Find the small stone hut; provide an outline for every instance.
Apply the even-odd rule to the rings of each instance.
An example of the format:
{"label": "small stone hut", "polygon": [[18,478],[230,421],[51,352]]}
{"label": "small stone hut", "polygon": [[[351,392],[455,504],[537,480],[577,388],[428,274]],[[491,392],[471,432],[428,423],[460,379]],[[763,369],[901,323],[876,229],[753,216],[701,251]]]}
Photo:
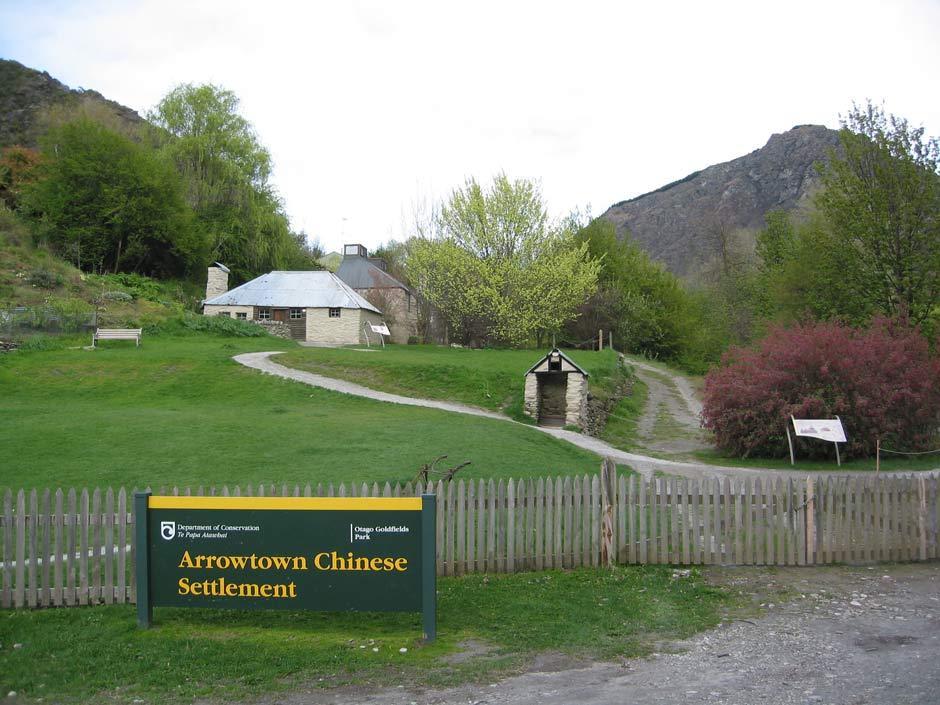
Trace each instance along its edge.
{"label": "small stone hut", "polygon": [[584,427],[587,417],[588,373],[578,366],[572,359],[556,348],[543,357],[527,371],[525,378],[524,412],[543,425]]}

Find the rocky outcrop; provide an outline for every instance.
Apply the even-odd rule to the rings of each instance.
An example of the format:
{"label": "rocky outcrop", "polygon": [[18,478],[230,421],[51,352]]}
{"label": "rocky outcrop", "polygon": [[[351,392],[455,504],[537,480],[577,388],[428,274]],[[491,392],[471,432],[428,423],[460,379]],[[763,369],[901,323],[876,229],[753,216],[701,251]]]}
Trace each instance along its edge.
{"label": "rocky outcrop", "polygon": [[101,110],[113,116],[118,123],[133,128],[143,124],[143,120],[134,110],[110,100],[93,90],[71,89],[45,72],[38,71],[11,60],[0,59],[0,148],[16,144],[34,148],[46,127],[43,117],[53,107],[76,108],[84,104],[91,104],[99,114]]}
{"label": "rocky outcrop", "polygon": [[819,125],[801,125],[781,134],[774,134],[764,147],[738,159],[708,167],[650,193],[611,206],[602,216],[615,224],[619,238],[630,237],[673,272],[681,276],[693,274],[718,253],[720,233],[744,228],[756,230],[763,227],[765,213],[775,209],[793,211],[807,202],[818,182],[816,163],[826,160],[829,150],[838,147],[838,132]]}

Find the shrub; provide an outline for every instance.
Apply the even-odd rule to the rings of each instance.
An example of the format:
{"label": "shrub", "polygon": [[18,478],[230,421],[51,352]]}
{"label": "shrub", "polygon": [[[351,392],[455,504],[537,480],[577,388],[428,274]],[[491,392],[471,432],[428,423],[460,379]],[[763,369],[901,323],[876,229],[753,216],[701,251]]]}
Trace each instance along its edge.
{"label": "shrub", "polygon": [[[918,331],[896,322],[876,318],[869,329],[856,329],[839,323],[821,323],[775,328],[752,349],[731,348],[720,365],[706,376],[703,425],[714,432],[719,449],[743,457],[753,455],[784,457],[787,453],[786,426],[790,418],[841,418],[847,434],[847,455],[859,457],[874,455],[876,439],[891,447],[906,450],[924,449],[935,437],[940,419],[940,361],[931,355],[926,342]],[[831,455],[829,444],[811,439],[800,439],[800,455]]]}
{"label": "shrub", "polygon": [[109,301],[128,302],[133,301],[133,295],[120,291],[109,291],[102,294],[102,298]]}
{"label": "shrub", "polygon": [[261,326],[251,322],[234,319],[223,316],[207,316],[195,314],[187,314],[178,318],[169,319],[161,323],[147,326],[145,330],[150,334],[158,335],[163,334],[182,335],[205,334],[227,337],[263,337],[268,335],[267,330]]}
{"label": "shrub", "polygon": [[55,289],[63,283],[62,277],[58,274],[45,269],[35,269],[30,273],[26,279],[27,283],[38,288],[49,289]]}

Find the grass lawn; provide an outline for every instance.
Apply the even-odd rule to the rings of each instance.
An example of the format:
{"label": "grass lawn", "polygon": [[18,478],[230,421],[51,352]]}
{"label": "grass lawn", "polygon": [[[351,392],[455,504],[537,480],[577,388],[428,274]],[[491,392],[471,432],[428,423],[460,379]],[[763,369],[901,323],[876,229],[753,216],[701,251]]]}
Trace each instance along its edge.
{"label": "grass lawn", "polygon": [[412,480],[420,465],[446,453],[454,464],[468,460],[473,463],[460,473],[466,478],[515,477],[596,472],[600,462],[598,457],[524,426],[426,409],[386,404],[335,393],[260,374],[232,362],[231,356],[246,351],[295,349],[293,342],[270,338],[230,338],[207,335],[145,335],[140,349],[125,340],[106,343],[96,350],[63,349],[38,352],[18,351],[0,356],[0,447],[3,463],[0,487],[141,486],[216,486],[237,484]]}
{"label": "grass lawn", "polygon": [[[382,391],[434,399],[456,401],[495,411],[503,411],[517,420],[532,421],[522,413],[525,372],[545,354],[545,350],[508,350],[453,348],[429,345],[393,346],[364,353],[356,349],[299,348],[277,358],[279,364],[352,381]],[[592,393],[603,394],[618,375],[618,357],[613,351],[577,351],[565,351],[576,363],[588,372]]]}
{"label": "grass lawn", "polygon": [[[697,569],[689,577],[673,579],[670,567],[629,567],[439,579],[438,641],[428,646],[420,643],[420,614],[238,612],[162,608],[155,610],[155,626],[149,630],[137,630],[133,606],[0,612],[0,692],[15,691],[29,701],[90,703],[111,702],[189,702],[198,697],[241,701],[271,690],[305,690],[349,684],[377,687],[483,681],[519,668],[538,651],[552,650],[578,658],[613,658],[648,654],[660,640],[682,638],[717,624],[725,611],[745,605],[745,598],[728,589],[708,586]],[[477,654],[449,660],[467,642],[474,643]]]}

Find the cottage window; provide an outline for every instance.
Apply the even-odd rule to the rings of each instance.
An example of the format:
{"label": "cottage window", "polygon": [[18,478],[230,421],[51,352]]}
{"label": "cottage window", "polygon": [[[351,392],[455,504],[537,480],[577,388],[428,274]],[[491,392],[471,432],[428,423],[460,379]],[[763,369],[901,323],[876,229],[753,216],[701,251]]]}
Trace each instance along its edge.
{"label": "cottage window", "polygon": [[328,313],[329,318],[339,318],[341,315],[341,308],[329,308],[329,315]]}
{"label": "cottage window", "polygon": [[291,320],[297,320],[305,318],[305,309],[301,308],[291,308],[289,316]]}
{"label": "cottage window", "polygon": [[270,308],[258,308],[258,320],[271,320],[271,312]]}
{"label": "cottage window", "polygon": [[236,312],[236,319],[239,320],[247,320],[247,312]]}
{"label": "cottage window", "polygon": [[216,315],[223,317],[231,317],[231,313],[228,311],[219,311]]}

